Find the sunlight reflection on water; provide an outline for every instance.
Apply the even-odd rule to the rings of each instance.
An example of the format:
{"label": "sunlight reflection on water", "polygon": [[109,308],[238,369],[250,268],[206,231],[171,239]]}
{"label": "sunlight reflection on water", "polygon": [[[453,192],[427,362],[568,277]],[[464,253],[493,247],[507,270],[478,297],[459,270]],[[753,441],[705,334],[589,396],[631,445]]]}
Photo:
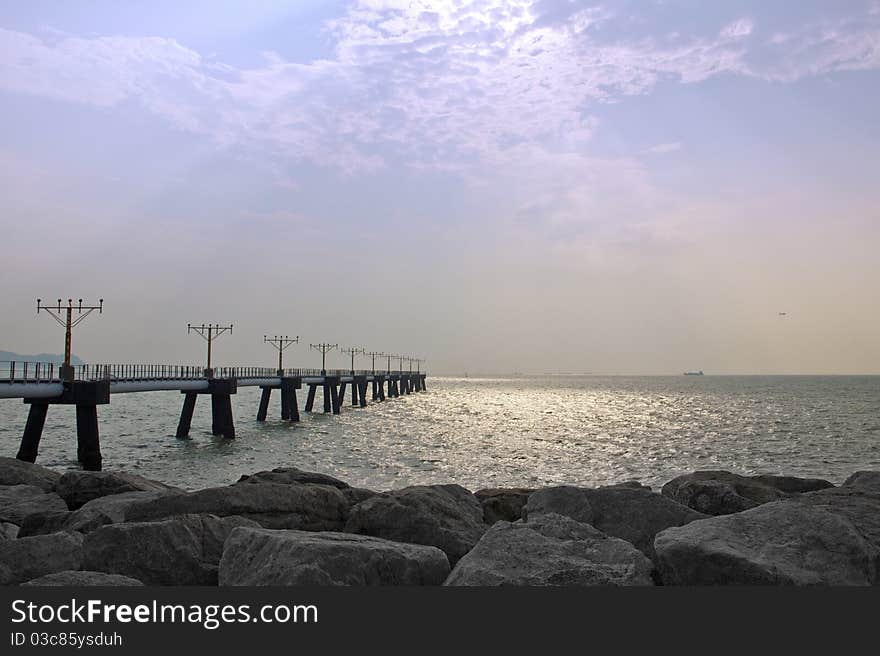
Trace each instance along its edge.
{"label": "sunlight reflection on water", "polygon": [[[769,472],[826,478],[837,484],[856,469],[880,468],[880,377],[589,377],[575,376],[482,379],[428,378],[428,391],[360,409],[346,406],[340,416],[304,415],[302,423],[290,426],[280,422],[277,392],[265,425],[254,421],[260,390],[243,387],[233,399],[238,440],[211,437],[208,397],[199,398],[189,441],[173,437],[183,396],[174,392],[121,394],[99,409],[104,469],[124,469],[189,489],[234,482],[242,474],[286,465],[332,474],[355,485],[381,490],[413,484],[457,482],[471,489],[490,486],[597,485],[636,479],[655,487],[681,473],[697,469],[723,468],[743,473]],[[58,406],[50,408],[38,463],[61,469],[77,467],[73,408]],[[0,440],[4,455],[15,455],[28,409],[19,400],[1,400],[0,405]]]}

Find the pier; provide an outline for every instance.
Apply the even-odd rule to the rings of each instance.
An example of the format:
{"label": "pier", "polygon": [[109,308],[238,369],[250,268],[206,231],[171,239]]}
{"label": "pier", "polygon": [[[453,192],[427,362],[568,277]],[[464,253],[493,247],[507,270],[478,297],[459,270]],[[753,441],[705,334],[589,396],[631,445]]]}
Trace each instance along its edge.
{"label": "pier", "polygon": [[426,390],[426,373],[400,370],[279,369],[255,367],[231,367],[205,368],[196,366],[128,364],[71,366],[29,362],[0,362],[0,398],[21,399],[30,406],[17,458],[35,463],[43,430],[50,405],[72,405],[76,407],[77,457],[85,470],[99,471],[102,461],[100,446],[97,406],[109,404],[114,394],[162,391],[179,391],[183,396],[182,408],[175,435],[181,439],[188,438],[196,402],[200,395],[211,396],[212,435],[235,439],[231,399],[240,387],[258,387],[262,390],[256,414],[257,421],[266,421],[273,391],[280,391],[280,419],[293,423],[301,421],[297,391],[307,388],[304,412],[312,412],[320,389],[324,413],[336,415],[342,411],[346,391],[350,388],[351,407],[367,407],[368,389],[371,402],[375,403]]}

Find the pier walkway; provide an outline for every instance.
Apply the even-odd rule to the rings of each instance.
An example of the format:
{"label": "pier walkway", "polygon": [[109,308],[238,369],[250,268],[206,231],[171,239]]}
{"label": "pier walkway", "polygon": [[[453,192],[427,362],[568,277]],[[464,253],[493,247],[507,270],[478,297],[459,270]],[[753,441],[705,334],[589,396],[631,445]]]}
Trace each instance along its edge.
{"label": "pier walkway", "polygon": [[160,391],[178,391],[185,396],[176,434],[178,438],[188,438],[197,395],[209,395],[211,400],[212,434],[231,439],[235,437],[231,399],[239,387],[260,387],[262,391],[256,419],[265,422],[273,389],[280,391],[282,421],[300,422],[297,390],[308,387],[304,411],[312,413],[317,393],[320,389],[325,413],[339,414],[345,403],[346,390],[350,389],[351,406],[364,408],[369,401],[377,402],[426,389],[426,374],[418,371],[359,370],[276,369],[259,367],[222,367],[210,369],[196,366],[131,364],[87,365],[66,368],[50,363],[20,362],[0,362],[0,398],[20,398],[30,407],[17,458],[24,461],[35,462],[49,406],[55,404],[76,406],[78,459],[85,470],[101,470],[97,406],[109,404],[112,394]]}

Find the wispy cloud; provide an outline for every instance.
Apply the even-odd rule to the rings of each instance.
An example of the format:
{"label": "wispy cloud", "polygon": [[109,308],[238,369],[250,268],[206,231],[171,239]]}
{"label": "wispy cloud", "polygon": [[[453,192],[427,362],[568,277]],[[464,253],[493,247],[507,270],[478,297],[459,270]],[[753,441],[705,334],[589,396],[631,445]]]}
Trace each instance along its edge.
{"label": "wispy cloud", "polygon": [[845,69],[864,69],[880,67],[880,21],[872,17],[796,31],[755,60],[754,21],[745,17],[724,25],[713,35],[675,39],[673,46],[663,39],[606,40],[599,31],[617,18],[602,9],[576,7],[563,15],[542,15],[541,5],[525,0],[506,2],[494,0],[455,4],[362,0],[325,27],[335,41],[335,58],[300,64],[267,52],[263,66],[242,69],[218,64],[176,41],[160,37],[77,37],[52,34],[42,37],[0,29],[0,47],[4,53],[0,83],[4,90],[109,108],[134,98],[181,129],[210,136],[219,144],[262,148],[275,155],[354,172],[381,168],[390,156],[421,167],[488,157],[520,143],[540,144],[551,153],[582,150],[597,126],[589,106],[623,96],[648,92],[664,79],[693,84],[724,72],[784,81]]}

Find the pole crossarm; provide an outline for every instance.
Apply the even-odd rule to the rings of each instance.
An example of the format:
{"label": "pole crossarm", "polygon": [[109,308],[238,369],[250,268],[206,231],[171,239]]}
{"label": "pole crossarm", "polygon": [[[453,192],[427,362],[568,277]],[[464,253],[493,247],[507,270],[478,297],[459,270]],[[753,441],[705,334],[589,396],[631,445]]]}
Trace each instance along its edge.
{"label": "pole crossarm", "polygon": [[372,360],[372,372],[375,373],[375,365],[376,357],[383,357],[385,354],[381,352],[364,352],[365,355],[371,356]]}
{"label": "pole crossarm", "polygon": [[278,369],[280,373],[283,369],[283,351],[291,345],[299,342],[299,336],[292,338],[285,335],[281,336],[276,335],[271,338],[264,334],[264,343],[268,343],[278,351]]}

